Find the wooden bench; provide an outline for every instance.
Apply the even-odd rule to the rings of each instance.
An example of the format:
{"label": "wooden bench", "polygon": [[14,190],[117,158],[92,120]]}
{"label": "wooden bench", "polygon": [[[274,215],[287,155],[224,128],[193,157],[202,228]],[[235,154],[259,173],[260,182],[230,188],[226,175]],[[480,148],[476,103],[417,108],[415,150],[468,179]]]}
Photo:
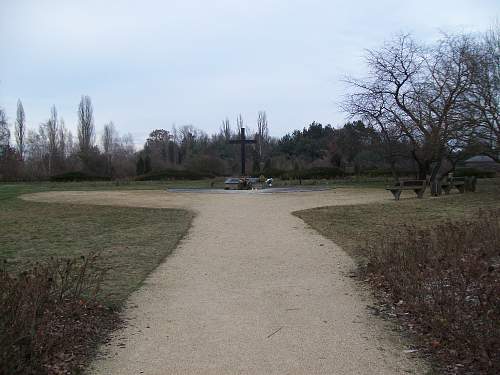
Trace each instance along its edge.
{"label": "wooden bench", "polygon": [[423,198],[424,193],[427,185],[426,180],[403,180],[398,182],[396,182],[393,186],[389,186],[385,189],[390,191],[394,196],[395,200],[399,200],[401,195],[402,191],[407,190],[413,190],[416,194],[418,198]]}

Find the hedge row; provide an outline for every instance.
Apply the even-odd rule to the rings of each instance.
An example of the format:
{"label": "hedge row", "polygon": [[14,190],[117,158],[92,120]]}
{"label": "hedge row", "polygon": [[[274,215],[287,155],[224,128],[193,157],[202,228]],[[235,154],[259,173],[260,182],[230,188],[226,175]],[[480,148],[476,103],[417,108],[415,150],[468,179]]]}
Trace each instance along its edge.
{"label": "hedge row", "polygon": [[91,181],[110,181],[111,179],[110,177],[102,176],[91,175],[80,171],[74,172],[69,172],[52,176],[50,177],[50,181],[55,182],[70,182]]}
{"label": "hedge row", "polygon": [[[285,179],[324,179],[341,178],[350,175],[341,169],[336,167],[315,167],[310,169],[298,170],[293,170],[267,169],[261,173],[267,177],[271,177]],[[170,179],[191,180],[197,180],[217,177],[213,173],[188,170],[165,169],[161,171],[153,172],[136,177],[135,181],[172,180]],[[51,176],[49,181],[56,182],[102,181],[110,181],[111,177],[91,175],[83,172],[77,171]],[[453,175],[461,177],[475,176],[479,178],[494,178],[496,174],[494,171],[487,171],[471,168],[457,168]],[[359,173],[362,175],[372,177],[389,177],[393,175],[390,171],[382,169],[376,169],[374,170],[369,170]],[[403,176],[415,175],[415,171],[400,171],[399,174]]]}
{"label": "hedge row", "polygon": [[203,173],[194,171],[184,170],[180,170],[168,169],[163,171],[153,172],[136,177],[136,181],[142,181],[165,180],[175,179],[186,180],[198,180],[206,178],[212,178],[216,176],[209,173]]}

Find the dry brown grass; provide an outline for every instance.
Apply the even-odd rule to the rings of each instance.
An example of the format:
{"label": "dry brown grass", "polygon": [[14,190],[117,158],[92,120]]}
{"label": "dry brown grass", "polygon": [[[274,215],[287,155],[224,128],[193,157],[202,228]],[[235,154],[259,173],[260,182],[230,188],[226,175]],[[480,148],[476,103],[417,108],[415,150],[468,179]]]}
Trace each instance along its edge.
{"label": "dry brown grass", "polygon": [[396,237],[390,236],[372,244],[368,249],[368,263],[363,273],[379,291],[378,295],[385,303],[385,314],[396,315],[414,335],[424,351],[432,352],[449,373],[472,374],[500,374],[500,210],[481,211],[477,217],[458,222],[444,222],[431,229],[419,229],[409,228]]}

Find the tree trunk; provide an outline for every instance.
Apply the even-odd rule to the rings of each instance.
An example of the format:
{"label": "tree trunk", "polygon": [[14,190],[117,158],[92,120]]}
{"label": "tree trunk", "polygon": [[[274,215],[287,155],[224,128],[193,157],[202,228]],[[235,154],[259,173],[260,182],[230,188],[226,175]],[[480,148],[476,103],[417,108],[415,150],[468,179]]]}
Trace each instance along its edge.
{"label": "tree trunk", "polygon": [[428,175],[430,171],[430,161],[426,160],[421,160],[417,155],[415,150],[414,149],[411,153],[414,159],[418,166],[418,179],[421,180],[426,180]]}
{"label": "tree trunk", "polygon": [[442,159],[440,159],[436,164],[433,169],[431,173],[430,179],[431,195],[433,196],[437,196],[441,195],[441,183],[440,185],[441,176],[439,175],[439,171],[441,168],[442,163]]}

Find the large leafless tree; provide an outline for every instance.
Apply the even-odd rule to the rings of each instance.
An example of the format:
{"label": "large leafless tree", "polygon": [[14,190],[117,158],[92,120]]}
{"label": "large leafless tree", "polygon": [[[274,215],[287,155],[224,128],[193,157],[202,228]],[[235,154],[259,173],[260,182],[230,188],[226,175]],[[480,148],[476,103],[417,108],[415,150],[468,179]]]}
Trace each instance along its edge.
{"label": "large leafless tree", "polygon": [[470,55],[470,62],[473,73],[473,83],[472,88],[467,96],[468,111],[464,112],[468,119],[476,125],[473,133],[480,146],[480,151],[488,155],[498,161],[500,161],[500,26],[498,23],[489,31],[483,35],[481,39],[477,42],[474,50]]}
{"label": "large leafless tree", "polygon": [[[424,178],[432,172],[431,178],[435,178],[441,162],[461,145],[457,142],[469,123],[460,116],[465,95],[471,87],[471,71],[468,62],[470,40],[466,37],[447,36],[433,47],[420,46],[408,35],[402,35],[387,43],[380,49],[368,51],[367,62],[369,69],[369,76],[364,79],[349,79],[354,91],[347,101],[345,106],[352,115],[370,119],[371,123],[376,125],[385,137],[397,137],[407,139],[412,146],[412,155],[419,167],[419,177]],[[431,171],[433,163],[438,165]]]}

